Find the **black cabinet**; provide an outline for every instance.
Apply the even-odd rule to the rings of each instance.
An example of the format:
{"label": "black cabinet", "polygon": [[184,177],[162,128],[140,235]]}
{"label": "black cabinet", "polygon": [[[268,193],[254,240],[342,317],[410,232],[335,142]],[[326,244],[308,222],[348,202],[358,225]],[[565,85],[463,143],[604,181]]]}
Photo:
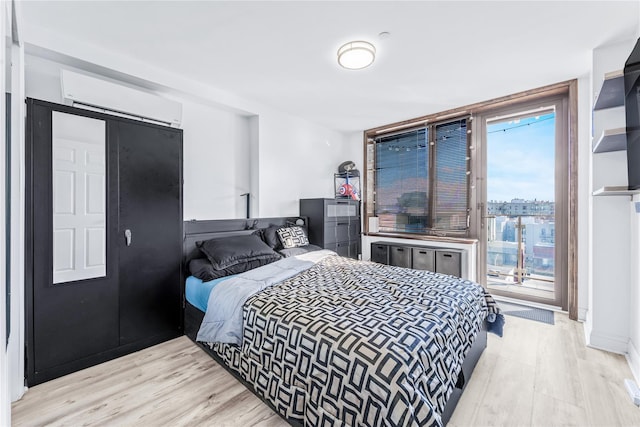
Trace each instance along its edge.
{"label": "black cabinet", "polygon": [[401,267],[432,271],[459,277],[461,277],[462,272],[461,267],[461,251],[452,249],[448,249],[411,245],[407,245],[391,242],[373,242],[371,245],[371,261]]}
{"label": "black cabinet", "polygon": [[411,260],[411,248],[402,246],[390,245],[389,248],[389,264],[396,266],[410,268],[412,267]]}
{"label": "black cabinet", "polygon": [[412,261],[412,268],[417,269],[423,270],[436,271],[436,260],[435,258],[436,250],[427,248],[411,247]]}
{"label": "black cabinet", "polygon": [[389,245],[382,243],[371,243],[371,261],[380,263],[385,264],[389,264]]}
{"label": "black cabinet", "polygon": [[458,252],[447,250],[437,250],[436,253],[436,272],[455,276],[460,277],[461,273],[461,254]]}
{"label": "black cabinet", "polygon": [[[170,128],[41,101],[29,99],[27,103],[26,173],[27,179],[25,283],[26,287],[26,366],[27,384],[31,386],[105,361],[178,336],[182,334],[182,130]],[[64,259],[65,252],[60,250],[62,243],[81,255]],[[93,131],[86,138],[78,132],[85,127]],[[87,268],[95,264],[105,267],[94,273]],[[72,223],[64,222],[74,215],[83,215]],[[79,238],[63,240],[65,235]]]}
{"label": "black cabinet", "polygon": [[313,199],[300,199],[300,215],[308,218],[308,227],[310,243],[335,251],[340,255],[356,259],[361,252],[360,247],[360,201],[348,199],[336,199],[317,198]]}

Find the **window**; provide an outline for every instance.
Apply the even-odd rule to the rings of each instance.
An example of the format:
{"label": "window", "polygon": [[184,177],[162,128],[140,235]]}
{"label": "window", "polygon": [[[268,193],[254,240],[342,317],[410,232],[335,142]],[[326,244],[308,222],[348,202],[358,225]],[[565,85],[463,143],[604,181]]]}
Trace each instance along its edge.
{"label": "window", "polygon": [[[525,274],[518,287],[534,281],[526,268],[550,269],[554,265],[555,296],[559,298],[554,304],[569,310],[571,319],[577,319],[577,195],[577,80],[572,80],[378,127],[364,131],[365,166],[363,191],[365,234],[429,241],[467,242],[472,238],[479,242],[476,264],[478,281],[493,281],[502,274],[495,266],[497,262],[524,262]],[[525,119],[542,120],[552,104],[556,114],[554,159],[551,163],[537,161],[533,155],[540,142],[520,144],[522,151],[513,151],[512,147],[488,151],[487,135],[492,131],[487,127],[506,120],[522,131],[533,131]],[[507,197],[499,197],[488,191],[487,169],[506,172],[499,188],[518,190],[531,185],[533,179],[520,180],[521,185],[514,185],[528,168],[530,162],[538,175],[547,180],[546,186],[553,192],[555,201],[527,195],[531,200],[521,199],[520,191]],[[554,220],[541,225],[534,222],[523,222],[518,229],[515,222],[495,217],[549,217]],[[497,245],[501,259],[489,259],[488,243],[499,240],[505,245]],[[520,236],[524,253],[508,249],[515,242],[516,248]],[[540,164],[549,165],[553,170],[541,171]],[[528,262],[526,257],[529,246],[534,251]],[[496,158],[495,168],[486,166]],[[534,289],[532,299],[539,295],[539,289]],[[506,132],[504,127],[492,136]],[[373,243],[377,238],[372,236],[369,241]]]}
{"label": "window", "polygon": [[367,199],[369,216],[377,217],[379,232],[417,233],[421,234],[464,233],[468,230],[469,200],[468,193],[469,135],[467,131],[467,118],[421,127],[397,133],[383,133],[368,140],[367,159]]}

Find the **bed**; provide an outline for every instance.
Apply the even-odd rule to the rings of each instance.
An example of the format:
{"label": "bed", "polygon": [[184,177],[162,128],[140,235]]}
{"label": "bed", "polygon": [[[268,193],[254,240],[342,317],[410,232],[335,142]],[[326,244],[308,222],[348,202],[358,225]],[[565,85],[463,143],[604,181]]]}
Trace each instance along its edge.
{"label": "bed", "polygon": [[[194,300],[193,295],[185,303],[185,333],[270,407],[292,425],[446,425],[486,345],[488,318],[493,320],[500,315],[493,299],[477,284],[449,276],[340,257],[330,251],[318,250],[266,263],[244,273],[222,278],[208,295],[208,305]],[[186,268],[194,258],[202,258],[204,249],[198,242],[220,243],[232,237],[258,235],[268,228],[306,226],[306,218],[269,218],[259,219],[185,222],[184,254]],[[233,332],[226,325],[238,322]]]}

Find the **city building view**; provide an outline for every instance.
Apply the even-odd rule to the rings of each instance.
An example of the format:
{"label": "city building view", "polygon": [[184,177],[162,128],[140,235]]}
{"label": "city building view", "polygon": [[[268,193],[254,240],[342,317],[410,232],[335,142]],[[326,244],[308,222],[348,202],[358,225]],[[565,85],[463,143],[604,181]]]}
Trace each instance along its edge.
{"label": "city building view", "polygon": [[487,147],[486,248],[486,283],[489,289],[510,294],[517,298],[552,300],[556,297],[555,268],[555,144],[555,110],[551,107],[510,117],[499,118],[487,124]]}
{"label": "city building view", "polygon": [[547,201],[514,199],[510,201],[490,201],[487,205],[487,281],[489,285],[520,285],[542,290],[553,290],[554,270],[555,224],[555,203]]}

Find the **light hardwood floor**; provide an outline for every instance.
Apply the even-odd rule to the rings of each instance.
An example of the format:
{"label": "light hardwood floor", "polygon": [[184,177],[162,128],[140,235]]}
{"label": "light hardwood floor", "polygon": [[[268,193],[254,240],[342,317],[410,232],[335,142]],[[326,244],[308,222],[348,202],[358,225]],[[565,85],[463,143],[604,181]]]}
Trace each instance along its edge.
{"label": "light hardwood floor", "polygon": [[[507,315],[504,338],[489,334],[488,344],[450,422],[449,426],[590,426],[640,426],[640,409],[632,404],[624,388],[623,379],[632,377],[624,357],[585,347],[582,324],[568,320],[566,315],[556,313],[556,325],[552,326]],[[33,387],[12,408],[12,421],[15,426],[59,425],[214,426],[286,426],[283,421],[206,354],[184,336],[166,343]]]}

